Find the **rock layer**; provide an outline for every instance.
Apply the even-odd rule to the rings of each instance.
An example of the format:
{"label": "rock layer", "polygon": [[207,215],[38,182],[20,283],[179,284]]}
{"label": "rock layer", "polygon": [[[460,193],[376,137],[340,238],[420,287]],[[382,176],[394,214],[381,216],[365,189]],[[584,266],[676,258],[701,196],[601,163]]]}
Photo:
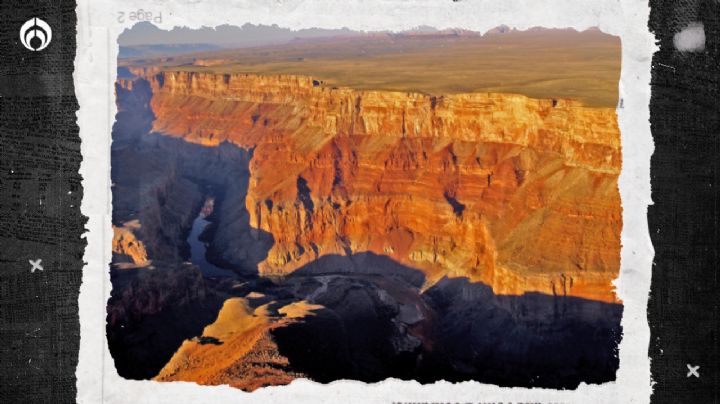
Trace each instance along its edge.
{"label": "rock layer", "polygon": [[124,267],[142,267],[150,264],[144,244],[138,239],[135,234],[141,227],[138,220],[134,220],[126,223],[121,226],[113,226],[113,238],[112,242],[113,248],[113,253],[115,256],[115,262],[119,264],[121,263],[125,264]]}
{"label": "rock layer", "polygon": [[[288,359],[277,353],[278,349],[270,334],[270,330],[293,321],[288,319],[279,319],[272,315],[266,305],[253,309],[249,307],[246,299],[234,298],[225,301],[215,322],[204,329],[202,336],[184,342],[175,354],[154,379],[160,381],[192,381],[197,383],[214,385],[225,384],[251,391],[263,386],[287,384],[296,378],[304,377],[303,374],[290,370]],[[302,312],[300,318],[308,314]]]}
{"label": "rock layer", "polygon": [[[121,89],[147,81],[152,92],[149,104],[155,117],[151,130],[209,147],[225,141],[253,150],[246,204],[250,226],[271,234],[275,242],[258,270],[265,275],[287,274],[325,255],[375,252],[425,272],[429,286],[445,275],[488,283],[497,294],[519,294],[530,291],[616,302],[611,281],[618,276],[621,223],[621,210],[617,181],[621,163],[620,138],[614,109],[588,108],[570,100],[539,100],[511,94],[474,93],[436,96],[414,93],[367,91],[324,87],[319,80],[302,76],[229,75],[146,69],[130,69],[139,79],[120,81]],[[243,264],[242,248],[233,248],[232,232],[219,232],[213,243],[224,247],[223,262]]]}
{"label": "rock layer", "polygon": [[[301,269],[284,278],[282,283],[265,285],[258,294],[257,287],[236,289],[238,297],[227,299],[215,322],[206,327],[201,335],[186,340],[154,379],[162,381],[192,381],[202,384],[225,384],[251,391],[261,386],[286,384],[296,378],[306,377],[322,384],[342,379],[376,383],[389,377],[428,383],[444,380],[450,382],[473,380],[500,385],[555,388],[576,388],[580,382],[602,383],[613,379],[619,362],[614,354],[620,333],[621,306],[571,297],[549,296],[533,293],[520,296],[494,295],[488,286],[463,279],[442,279],[423,293],[414,284],[413,270],[393,264],[389,258],[368,253],[337,259],[335,265],[350,264],[346,258],[381,271],[384,266],[395,265],[397,272],[393,275],[348,273],[318,274],[314,268]],[[324,256],[320,261],[332,260],[332,256]]]}

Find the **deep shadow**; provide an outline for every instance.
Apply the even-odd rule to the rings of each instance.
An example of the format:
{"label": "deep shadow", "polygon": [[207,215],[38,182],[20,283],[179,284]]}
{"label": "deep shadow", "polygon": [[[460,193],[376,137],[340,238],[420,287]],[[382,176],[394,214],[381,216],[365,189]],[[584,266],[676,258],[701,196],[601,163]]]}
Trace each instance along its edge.
{"label": "deep shadow", "polygon": [[184,340],[200,335],[205,326],[214,321],[225,297],[204,280],[197,267],[186,265],[173,266],[169,264],[163,264],[152,270],[112,270],[111,275],[113,287],[107,308],[107,333],[109,350],[115,361],[115,365],[119,375],[131,379],[146,379],[154,377],[168,361]]}
{"label": "deep shadow", "polygon": [[[258,276],[257,264],[263,261],[274,242],[270,234],[251,227],[245,203],[252,152],[226,142],[210,148],[170,137],[149,133],[154,117],[150,109],[151,91],[146,80],[136,79],[131,90],[118,89],[118,114],[112,144],[113,224],[118,226],[136,218],[143,225],[136,235],[145,243],[154,268],[128,269],[111,268],[112,291],[108,306],[107,341],[120,376],[142,380],[155,376],[185,340],[195,338],[202,344],[219,344],[223,341],[201,336],[203,328],[214,321],[225,299],[257,291],[265,297],[248,300],[254,306],[268,303],[273,316],[284,304],[304,300],[324,307],[300,320],[271,330],[280,354],[288,358],[292,369],[322,383],[346,378],[373,383],[391,377],[423,382],[472,380],[504,386],[575,388],[580,382],[600,383],[614,380],[618,366],[617,347],[620,339],[622,306],[578,298],[530,293],[519,296],[495,295],[489,286],[462,278],[443,279],[423,292],[424,273],[387,257],[369,252],[322,256],[275,283]],[[207,219],[212,223],[202,236],[209,244],[206,258],[215,265],[241,273],[243,282],[205,277],[197,266],[184,262],[189,258],[187,239],[193,222],[208,194],[216,198],[216,208]],[[298,197],[306,209],[313,210],[311,191],[302,177],[298,177]],[[452,197],[446,196],[456,215],[462,215],[465,206]]]}
{"label": "deep shadow", "polygon": [[201,336],[198,338],[198,342],[202,345],[212,344],[213,345],[221,345],[224,343],[218,339],[214,337],[208,336]]}
{"label": "deep shadow", "polygon": [[447,193],[443,193],[446,200],[451,206],[456,216],[462,216],[462,214],[465,209],[465,205],[461,203],[454,197]]}
{"label": "deep shadow", "polygon": [[439,349],[429,354],[427,359],[433,366],[423,366],[421,380],[430,381],[443,379],[451,381],[473,380],[504,386],[559,388],[575,388],[581,383],[601,383],[615,380],[619,362],[617,351],[622,332],[620,323],[623,309],[622,305],[579,298],[532,293],[520,295],[495,295],[487,285],[469,282],[466,278],[446,279],[442,280],[424,293],[423,298],[438,314],[438,322],[433,325]]}
{"label": "deep shadow", "polygon": [[400,278],[409,285],[419,289],[425,283],[425,276],[423,272],[417,269],[412,268],[402,264],[385,255],[381,255],[371,252],[362,252],[349,255],[344,255],[332,254],[323,256],[299,268],[289,275],[287,279],[293,279],[306,276],[335,275],[366,275],[370,276],[374,275],[389,278]]}
{"label": "deep shadow", "polygon": [[[470,282],[465,278],[443,279],[422,294],[417,287],[417,270],[404,266],[388,257],[366,253],[345,257],[331,256],[322,258],[298,270],[287,282],[304,278],[304,289],[298,294],[312,296],[312,301],[325,307],[303,321],[273,331],[281,353],[289,358],[293,368],[320,382],[348,379],[375,382],[391,377],[417,380],[424,383],[445,380],[456,382],[472,380],[503,386],[558,388],[575,388],[581,383],[601,383],[614,380],[618,365],[617,349],[621,336],[622,306],[579,298],[529,293],[519,296],[495,295],[488,285]],[[314,293],[310,279],[324,278],[327,286],[322,294]],[[392,276],[381,276],[382,268],[391,268]],[[358,269],[358,262],[368,263],[368,267]]]}
{"label": "deep shadow", "polygon": [[304,266],[285,279],[285,285],[295,291],[298,299],[306,299],[325,307],[300,322],[273,331],[280,353],[289,358],[293,369],[308,374],[311,379],[321,382],[328,382],[341,379],[351,379],[371,382],[383,380],[388,377],[411,378],[415,373],[418,357],[421,353],[422,339],[411,330],[406,313],[408,307],[425,306],[420,296],[420,288],[425,280],[422,272],[399,263],[388,257],[369,252],[347,256],[333,255],[324,256]]}
{"label": "deep shadow", "polygon": [[[113,225],[118,226],[136,220],[142,225],[133,232],[142,242],[152,263],[138,269],[122,269],[116,264],[129,260],[126,255],[114,254],[111,270],[112,293],[107,305],[107,332],[109,348],[120,376],[132,379],[147,379],[155,376],[177,350],[184,340],[200,336],[204,327],[215,320],[224,300],[235,292],[235,280],[207,278],[196,265],[188,262],[190,249],[187,240],[193,224],[208,194],[216,197],[216,212],[208,219],[218,224],[207,237],[215,241],[225,234],[239,234],[232,241],[242,240],[246,252],[241,260],[208,254],[207,258],[217,265],[237,272],[244,277],[257,277],[257,264],[265,259],[274,241],[269,233],[251,228],[244,202],[247,193],[250,161],[253,152],[225,142],[215,147],[206,147],[170,137],[150,133],[155,117],[150,108],[152,94],[148,81],[135,78],[129,86],[116,85],[118,112],[113,130],[112,161]],[[223,251],[225,246],[220,242],[208,250]]]}

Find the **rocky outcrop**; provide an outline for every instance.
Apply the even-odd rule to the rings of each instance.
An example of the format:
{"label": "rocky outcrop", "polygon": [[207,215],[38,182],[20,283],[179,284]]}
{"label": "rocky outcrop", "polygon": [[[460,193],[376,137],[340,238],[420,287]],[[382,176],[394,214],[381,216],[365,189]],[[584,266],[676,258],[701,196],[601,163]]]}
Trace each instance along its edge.
{"label": "rocky outcrop", "polygon": [[[415,283],[414,270],[393,262],[388,258],[367,253],[346,257],[323,256],[319,261],[328,261],[338,270],[334,273],[317,273],[314,268],[302,268],[283,279],[283,283],[260,285],[237,291],[240,296],[226,300],[215,321],[204,329],[201,335],[186,340],[154,379],[161,381],[189,381],[212,385],[225,384],[251,391],[262,386],[287,384],[295,378],[304,377],[323,383],[344,379],[377,382],[390,377],[429,383],[440,380],[455,381],[475,380],[499,385],[556,388],[575,388],[580,382],[599,383],[614,380],[619,358],[614,354],[619,339],[622,306],[577,298],[544,295],[533,293],[520,296],[495,295],[488,286],[461,278],[444,278],[423,293]],[[363,274],[344,266],[359,263],[374,270]],[[388,266],[396,269],[393,275],[381,273]]]}
{"label": "rocky outcrop", "polygon": [[[201,336],[185,341],[178,350],[154,379],[160,381],[192,381],[197,383],[214,385],[225,384],[246,390],[252,390],[269,385],[278,385],[287,384],[296,378],[306,377],[301,373],[292,371],[287,358],[279,354],[277,346],[269,334],[270,330],[293,321],[292,318],[275,316],[269,311],[267,304],[253,309],[244,298],[233,298],[225,301],[215,322],[206,327]],[[296,315],[303,317],[312,313],[306,311]]]}
{"label": "rocky outcrop", "polygon": [[116,257],[116,263],[123,263],[125,268],[132,267],[142,267],[150,264],[145,246],[134,234],[140,227],[139,221],[135,220],[126,223],[121,226],[113,226],[113,238],[112,243],[113,249],[113,253]]}
{"label": "rocky outcrop", "polygon": [[[446,275],[463,276],[489,284],[497,293],[518,294],[529,291],[616,301],[611,282],[618,274],[621,224],[621,209],[617,185],[621,152],[615,111],[605,108],[587,108],[569,100],[537,100],[518,95],[478,93],[441,96],[324,87],[319,80],[302,76],[268,76],[131,69],[133,73],[146,79],[152,92],[153,131],[210,147],[228,141],[254,151],[245,206],[250,226],[272,234],[274,244],[259,268],[264,275],[286,274],[324,255],[369,251],[389,256],[402,263],[425,271],[429,285]],[[224,251],[239,250],[234,240],[221,236],[215,240]],[[244,259],[227,253],[223,259],[230,263]]]}
{"label": "rocky outcrop", "polygon": [[204,279],[197,267],[187,264],[152,263],[156,266],[152,268],[115,270],[111,272],[113,287],[107,308],[107,333],[109,349],[114,359],[117,372],[123,377],[133,379],[145,379],[153,377],[167,362],[185,339],[198,335],[206,324],[212,321],[226,296],[216,290]]}

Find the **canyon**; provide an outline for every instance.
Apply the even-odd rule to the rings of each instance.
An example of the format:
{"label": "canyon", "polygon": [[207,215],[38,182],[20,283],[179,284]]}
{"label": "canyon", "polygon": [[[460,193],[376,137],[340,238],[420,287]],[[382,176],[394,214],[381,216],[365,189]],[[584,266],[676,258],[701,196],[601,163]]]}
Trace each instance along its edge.
{"label": "canyon", "polygon": [[246,390],[286,383],[303,376],[323,383],[344,378],[373,382],[393,377],[424,382],[476,380],[500,385],[566,388],[615,380],[622,308],[611,283],[619,274],[622,213],[617,181],[621,166],[621,144],[615,109],[588,106],[569,98],[535,99],[520,94],[483,92],[444,94],[359,89],[325,84],[324,80],[305,75],[207,72],[144,65],[122,67],[116,85],[118,111],[112,143],[113,238],[112,293],[108,306],[108,340],[119,374],[131,378],[233,385]]}
{"label": "canyon", "polygon": [[[616,276],[619,264],[620,204],[617,183],[621,158],[616,115],[612,109],[586,108],[565,100],[534,100],[523,96],[502,94],[472,94],[438,97],[413,94],[328,89],[318,86],[310,77],[196,74],[181,72],[155,72],[135,71],[148,82],[153,95],[150,106],[156,115],[151,131],[210,147],[227,142],[252,151],[248,195],[244,202],[250,226],[273,235],[274,244],[257,270],[262,274],[284,275],[324,255],[369,251],[389,256],[402,263],[423,270],[431,284],[444,276],[464,276],[489,284],[497,293],[516,294],[531,291],[616,301],[610,281]],[[243,267],[244,251],[236,249],[235,231],[230,224],[220,224],[213,245],[223,262]]]}

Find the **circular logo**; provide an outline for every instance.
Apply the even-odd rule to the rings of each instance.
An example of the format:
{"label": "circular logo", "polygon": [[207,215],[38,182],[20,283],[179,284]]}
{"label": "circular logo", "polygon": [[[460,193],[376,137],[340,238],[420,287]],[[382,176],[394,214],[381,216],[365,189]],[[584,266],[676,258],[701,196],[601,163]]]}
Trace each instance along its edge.
{"label": "circular logo", "polygon": [[46,22],[39,18],[32,18],[23,24],[20,30],[20,39],[22,44],[28,49],[32,51],[40,51],[46,48],[52,40],[52,31],[50,27]]}

